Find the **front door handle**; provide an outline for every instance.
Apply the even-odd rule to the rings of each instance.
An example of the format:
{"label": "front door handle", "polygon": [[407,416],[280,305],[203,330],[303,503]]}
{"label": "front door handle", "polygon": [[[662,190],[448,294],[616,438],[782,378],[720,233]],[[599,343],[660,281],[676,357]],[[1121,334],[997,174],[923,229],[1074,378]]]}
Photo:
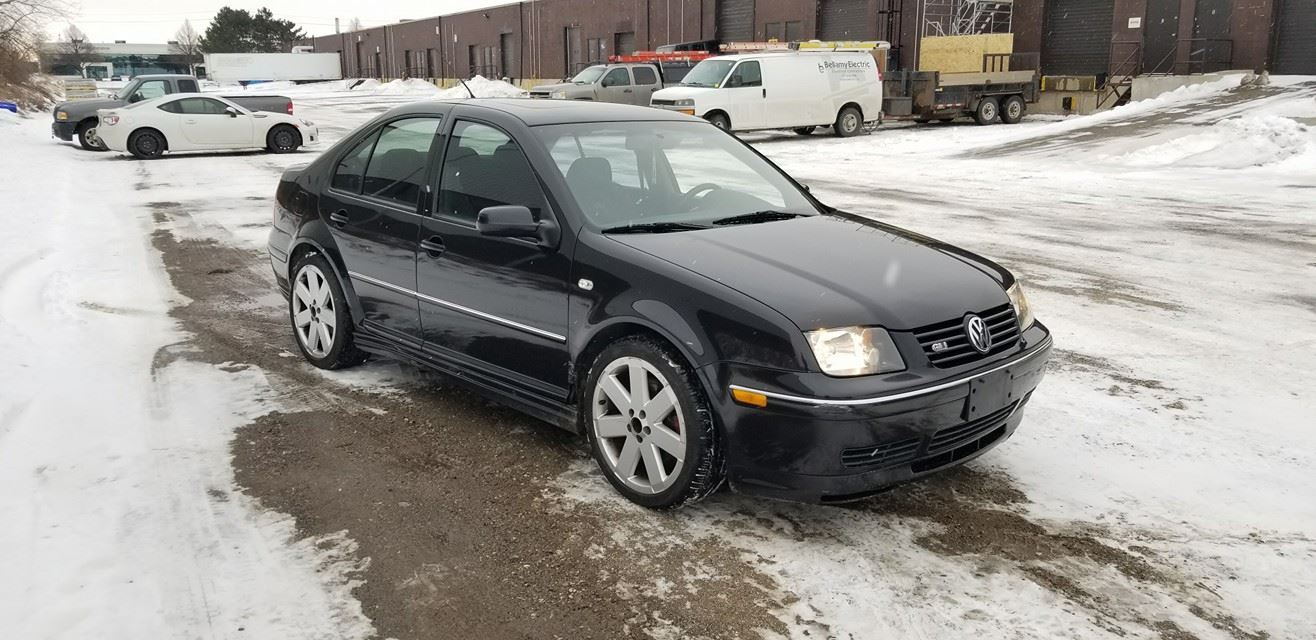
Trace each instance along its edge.
{"label": "front door handle", "polygon": [[628,88],[623,90],[624,93],[632,93],[633,91],[633,90]]}
{"label": "front door handle", "polygon": [[196,124],[197,121],[194,119],[188,119],[183,122],[186,124]]}
{"label": "front door handle", "polygon": [[446,250],[446,246],[439,236],[432,236],[420,242],[420,248],[433,258],[439,258]]}
{"label": "front door handle", "polygon": [[329,216],[330,222],[340,228],[343,227],[351,221],[345,210],[340,210],[330,214]]}
{"label": "front door handle", "polygon": [[762,97],[766,98],[766,88],[763,88],[762,91]]}

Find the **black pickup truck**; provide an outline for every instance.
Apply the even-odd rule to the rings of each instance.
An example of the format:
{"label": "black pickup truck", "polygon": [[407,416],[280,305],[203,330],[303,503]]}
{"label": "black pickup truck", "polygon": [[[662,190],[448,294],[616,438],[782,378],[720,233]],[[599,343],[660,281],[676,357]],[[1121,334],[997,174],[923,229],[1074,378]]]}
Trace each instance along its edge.
{"label": "black pickup truck", "polygon": [[[136,76],[112,98],[70,101],[59,104],[54,110],[53,136],[65,141],[72,141],[76,136],[83,149],[102,151],[107,149],[96,135],[97,111],[103,109],[111,109],[173,93],[196,93],[200,91],[198,80],[194,76],[182,75],[159,74]],[[293,114],[293,106],[290,98],[281,96],[223,95],[223,97],[253,111],[260,111]]]}

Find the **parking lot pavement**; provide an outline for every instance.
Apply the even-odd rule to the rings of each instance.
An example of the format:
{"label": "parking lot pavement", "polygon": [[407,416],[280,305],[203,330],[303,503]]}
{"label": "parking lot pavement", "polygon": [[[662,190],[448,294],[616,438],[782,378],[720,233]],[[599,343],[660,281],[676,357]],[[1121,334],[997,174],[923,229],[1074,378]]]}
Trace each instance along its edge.
{"label": "parking lot pavement", "polygon": [[[114,421],[115,430],[142,439],[134,424],[182,423],[210,434],[205,447],[166,439],[148,451],[207,451],[204,465],[185,455],[163,479],[190,488],[151,498],[180,506],[161,512],[112,503],[106,512],[188,532],[201,520],[217,532],[282,513],[296,518],[298,544],[261,546],[290,577],[324,552],[331,568],[322,582],[289,582],[309,593],[348,587],[383,637],[1027,637],[1296,638],[1316,635],[1308,610],[1316,578],[1316,492],[1308,481],[1316,453],[1310,383],[1316,368],[1316,234],[1311,230],[1316,151],[1311,130],[1270,120],[1307,116],[1288,90],[1251,102],[1214,89],[1171,96],[1147,111],[1006,127],[937,126],[893,128],[851,140],[756,133],[745,137],[830,203],[991,255],[1024,278],[1040,318],[1055,332],[1057,356],[1016,437],[963,469],[844,508],[786,504],[722,494],[675,514],[647,512],[611,493],[574,437],[449,387],[443,380],[380,360],[341,374],[315,371],[298,358],[262,250],[274,180],[281,169],[313,154],[196,156],[141,163],[88,154],[29,135],[22,142],[50,166],[83,168],[101,204],[82,210],[46,182],[4,182],[2,197],[23,196],[43,210],[21,213],[24,253],[8,234],[0,262],[0,318],[67,318],[74,336],[88,336],[118,314],[62,311],[80,303],[138,310],[148,341],[113,340],[103,359],[69,348],[46,360],[66,369],[98,370],[113,359],[144,418]],[[34,439],[56,397],[0,401],[1,478],[43,477],[66,445]],[[400,98],[309,91],[297,97],[300,111],[333,139]],[[200,585],[235,584],[245,567],[140,565],[109,542],[85,555],[139,575]],[[52,288],[21,274],[68,252],[110,274],[100,287]],[[50,224],[68,225],[73,212],[99,220],[99,240],[62,248]],[[30,529],[5,528],[4,548],[53,553],[76,539],[31,542]],[[325,619],[352,624],[354,601],[323,597]],[[241,599],[218,599],[221,625],[243,619]],[[232,429],[232,470],[214,464],[215,449]],[[6,491],[0,514],[11,515],[29,499]],[[30,478],[23,486],[40,501],[56,495]],[[1212,103],[1220,116],[1247,119],[1215,132]],[[182,536],[173,545],[208,548],[204,536]],[[1199,132],[1186,153],[1163,145]],[[75,449],[90,472],[109,463]],[[1139,136],[1106,134],[1136,119]],[[23,347],[33,363],[44,352],[38,340]],[[67,581],[87,569],[56,564]],[[191,408],[182,398],[225,398]],[[291,637],[261,626],[252,637]],[[1254,161],[1244,169],[1228,161],[1245,153]],[[175,629],[195,629],[196,619],[179,617]],[[340,636],[364,636],[365,628],[344,626]],[[0,579],[0,596],[10,596],[15,581]],[[0,626],[33,618],[4,613]],[[127,292],[103,301],[92,289]],[[6,365],[5,383],[26,372]],[[16,458],[12,442],[33,442]],[[108,392],[100,404],[123,410]],[[1074,144],[1043,144],[1062,135]]]}

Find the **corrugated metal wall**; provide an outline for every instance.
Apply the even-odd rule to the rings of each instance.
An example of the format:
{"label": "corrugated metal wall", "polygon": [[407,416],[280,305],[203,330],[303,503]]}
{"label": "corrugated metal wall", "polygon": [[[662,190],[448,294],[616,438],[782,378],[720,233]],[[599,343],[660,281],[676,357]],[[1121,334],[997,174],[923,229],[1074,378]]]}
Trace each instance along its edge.
{"label": "corrugated metal wall", "polygon": [[754,41],[754,0],[717,0],[717,38],[724,42],[747,41]]}
{"label": "corrugated metal wall", "polygon": [[1114,0],[1048,0],[1042,39],[1042,72],[1048,75],[1096,75],[1108,73],[1114,9]]}
{"label": "corrugated metal wall", "polygon": [[1276,74],[1316,74],[1316,0],[1280,0],[1278,18],[1276,22],[1276,46],[1273,69]]}
{"label": "corrugated metal wall", "polygon": [[822,40],[861,40],[875,37],[877,25],[868,23],[868,0],[819,0],[818,9],[818,38]]}

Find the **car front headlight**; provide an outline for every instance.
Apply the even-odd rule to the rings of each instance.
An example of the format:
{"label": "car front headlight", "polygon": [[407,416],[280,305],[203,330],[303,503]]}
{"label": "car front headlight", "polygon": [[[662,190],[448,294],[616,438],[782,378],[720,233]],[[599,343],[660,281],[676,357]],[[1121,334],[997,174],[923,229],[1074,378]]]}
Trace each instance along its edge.
{"label": "car front headlight", "polygon": [[98,119],[100,120],[99,124],[103,126],[111,126],[115,125],[120,121],[120,117],[115,115],[108,115]]}
{"label": "car front headlight", "polygon": [[314,125],[312,122],[304,119],[299,120],[303,126],[308,127],[313,127]]}
{"label": "car front headlight", "polygon": [[555,99],[566,99],[566,91],[555,91],[550,94],[550,98]]}
{"label": "car front headlight", "polygon": [[1017,317],[1021,331],[1025,330],[1033,325],[1035,320],[1034,316],[1028,301],[1024,293],[1020,282],[1016,281],[1007,291],[1008,297]]}
{"label": "car front headlight", "polygon": [[674,101],[674,106],[683,107],[694,107],[695,103],[694,99],[689,98],[685,99],[679,99]]}
{"label": "car front headlight", "polygon": [[855,327],[821,329],[804,333],[823,372],[831,376],[846,377],[876,374],[903,370],[905,365],[890,336],[884,329],[873,327]]}
{"label": "car front headlight", "polygon": [[56,119],[60,121],[64,121],[68,120],[68,116],[67,112],[61,111],[57,111],[55,115]]}

